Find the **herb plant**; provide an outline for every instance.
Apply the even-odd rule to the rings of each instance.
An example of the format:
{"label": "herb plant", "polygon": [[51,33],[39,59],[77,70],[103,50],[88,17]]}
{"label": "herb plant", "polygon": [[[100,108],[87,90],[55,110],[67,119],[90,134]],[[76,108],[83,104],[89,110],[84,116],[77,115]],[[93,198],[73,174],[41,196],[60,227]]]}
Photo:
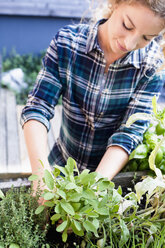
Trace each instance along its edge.
{"label": "herb plant", "polygon": [[46,247],[44,244],[45,239],[47,230],[45,213],[36,216],[35,211],[38,205],[38,196],[34,197],[32,193],[31,189],[26,189],[22,186],[21,189],[16,189],[12,188],[4,195],[1,190],[0,193],[0,248],[35,248]]}
{"label": "herb plant", "polygon": [[[90,172],[86,169],[80,174],[73,159],[69,158],[65,167],[56,166],[52,174],[46,170],[43,179],[48,189],[45,189],[42,195],[46,201],[43,206],[39,206],[36,210],[36,214],[42,213],[44,209],[48,209],[49,213],[49,217],[52,225],[57,232],[61,233],[63,242],[67,242],[70,229],[77,236],[81,236],[84,247],[145,247],[149,242],[153,248],[154,242],[158,242],[158,238],[164,229],[164,211],[165,213],[164,199],[165,183],[163,178],[154,178],[148,177],[134,186],[137,192],[131,192],[122,197],[122,188],[115,189],[114,183],[105,178],[102,177],[95,172]],[[146,193],[147,195],[146,203],[143,209],[140,208],[141,199]],[[37,179],[35,175],[32,175],[29,180]],[[160,244],[164,245],[164,240],[162,240]]]}
{"label": "herb plant", "polygon": [[[116,189],[114,183],[96,173],[85,170],[80,174],[77,168],[75,161],[71,158],[69,158],[65,167],[56,166],[52,173],[45,169],[43,180],[47,186],[42,195],[46,201],[44,205],[38,206],[37,201],[40,195],[34,198],[31,194],[31,191],[26,191],[22,189],[19,191],[12,189],[7,192],[6,196],[0,191],[0,227],[0,247],[6,248],[33,247],[39,247],[43,248],[58,247],[75,247],[80,248],[84,247],[89,248],[95,247],[96,248],[111,247],[116,248],[120,247],[126,248],[135,247],[140,248],[144,247],[155,248],[164,247],[165,242],[162,237],[165,233],[164,222],[165,224],[165,178],[159,175],[154,178],[148,176],[135,185],[135,192],[131,192],[123,196],[121,187]],[[54,228],[62,237],[63,243],[59,242],[59,236],[54,236],[54,244],[47,239],[46,232],[50,230],[50,227]],[[34,174],[29,179],[33,181],[37,178]],[[74,240],[71,244],[69,243],[70,237]],[[45,219],[48,223],[46,226]],[[70,230],[73,233],[69,234]]]}
{"label": "herb plant", "polygon": [[159,172],[158,171],[159,168],[164,175],[165,173],[165,108],[163,109],[158,109],[158,106],[156,102],[156,97],[154,97],[152,102],[153,110],[153,114],[145,114],[137,113],[131,116],[125,125],[129,127],[131,124],[137,120],[150,120],[150,125],[143,138],[143,143],[137,146],[137,148],[131,153],[129,157],[129,161],[124,170],[125,171],[150,170],[149,169]]}

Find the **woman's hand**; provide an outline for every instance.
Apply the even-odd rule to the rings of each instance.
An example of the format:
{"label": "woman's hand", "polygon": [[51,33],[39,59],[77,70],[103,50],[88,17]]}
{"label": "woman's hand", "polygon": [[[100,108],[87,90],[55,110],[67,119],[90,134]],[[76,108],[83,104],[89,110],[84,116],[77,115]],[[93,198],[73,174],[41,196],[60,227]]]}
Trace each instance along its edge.
{"label": "woman's hand", "polygon": [[112,180],[116,174],[118,174],[123,167],[125,166],[128,161],[129,156],[128,155],[128,154],[122,147],[118,146],[110,146],[105,153],[101,161],[96,170],[98,173],[105,177],[108,177],[109,180]]}

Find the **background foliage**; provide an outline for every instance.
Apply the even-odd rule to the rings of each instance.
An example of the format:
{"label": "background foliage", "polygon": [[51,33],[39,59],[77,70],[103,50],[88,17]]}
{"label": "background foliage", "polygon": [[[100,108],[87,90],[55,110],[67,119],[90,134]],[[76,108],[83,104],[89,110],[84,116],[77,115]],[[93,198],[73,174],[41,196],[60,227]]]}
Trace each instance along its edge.
{"label": "background foliage", "polygon": [[42,64],[42,58],[44,57],[45,53],[45,51],[42,51],[38,54],[29,54],[21,55],[19,54],[13,49],[7,57],[4,49],[2,57],[3,64],[2,68],[3,72],[5,72],[15,68],[21,68],[23,71],[25,75],[24,81],[28,84],[28,87],[27,88],[22,90],[21,93],[16,93],[17,103],[20,104],[25,104],[26,102],[29,91],[31,91],[34,85],[37,75],[41,68]]}

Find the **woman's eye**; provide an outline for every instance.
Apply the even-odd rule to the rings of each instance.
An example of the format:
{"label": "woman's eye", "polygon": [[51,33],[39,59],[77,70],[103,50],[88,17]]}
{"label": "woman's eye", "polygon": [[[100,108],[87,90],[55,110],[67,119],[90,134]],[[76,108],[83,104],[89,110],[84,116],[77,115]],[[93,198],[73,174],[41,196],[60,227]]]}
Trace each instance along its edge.
{"label": "woman's eye", "polygon": [[132,30],[132,28],[128,28],[123,21],[123,27],[127,30]]}
{"label": "woman's eye", "polygon": [[146,41],[150,41],[152,39],[147,39],[147,37],[143,36],[143,39]]}

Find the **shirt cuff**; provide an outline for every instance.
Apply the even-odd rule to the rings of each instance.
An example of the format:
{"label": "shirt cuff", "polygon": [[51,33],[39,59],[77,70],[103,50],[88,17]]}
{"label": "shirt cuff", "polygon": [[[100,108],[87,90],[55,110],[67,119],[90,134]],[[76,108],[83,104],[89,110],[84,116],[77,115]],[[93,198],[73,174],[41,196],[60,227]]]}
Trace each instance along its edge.
{"label": "shirt cuff", "polygon": [[28,111],[25,112],[27,113],[23,113],[22,111],[20,122],[21,126],[23,127],[26,122],[30,120],[34,120],[38,121],[44,125],[46,128],[48,132],[50,128],[50,123],[47,119],[47,118],[43,116],[43,115],[38,112],[32,111],[34,112]]}
{"label": "shirt cuff", "polygon": [[136,148],[140,141],[138,140],[133,139],[131,136],[131,135],[124,133],[116,133],[114,134],[110,137],[108,141],[107,148],[111,146],[115,146],[114,145],[122,147],[128,154],[129,155],[130,155],[132,151]]}

